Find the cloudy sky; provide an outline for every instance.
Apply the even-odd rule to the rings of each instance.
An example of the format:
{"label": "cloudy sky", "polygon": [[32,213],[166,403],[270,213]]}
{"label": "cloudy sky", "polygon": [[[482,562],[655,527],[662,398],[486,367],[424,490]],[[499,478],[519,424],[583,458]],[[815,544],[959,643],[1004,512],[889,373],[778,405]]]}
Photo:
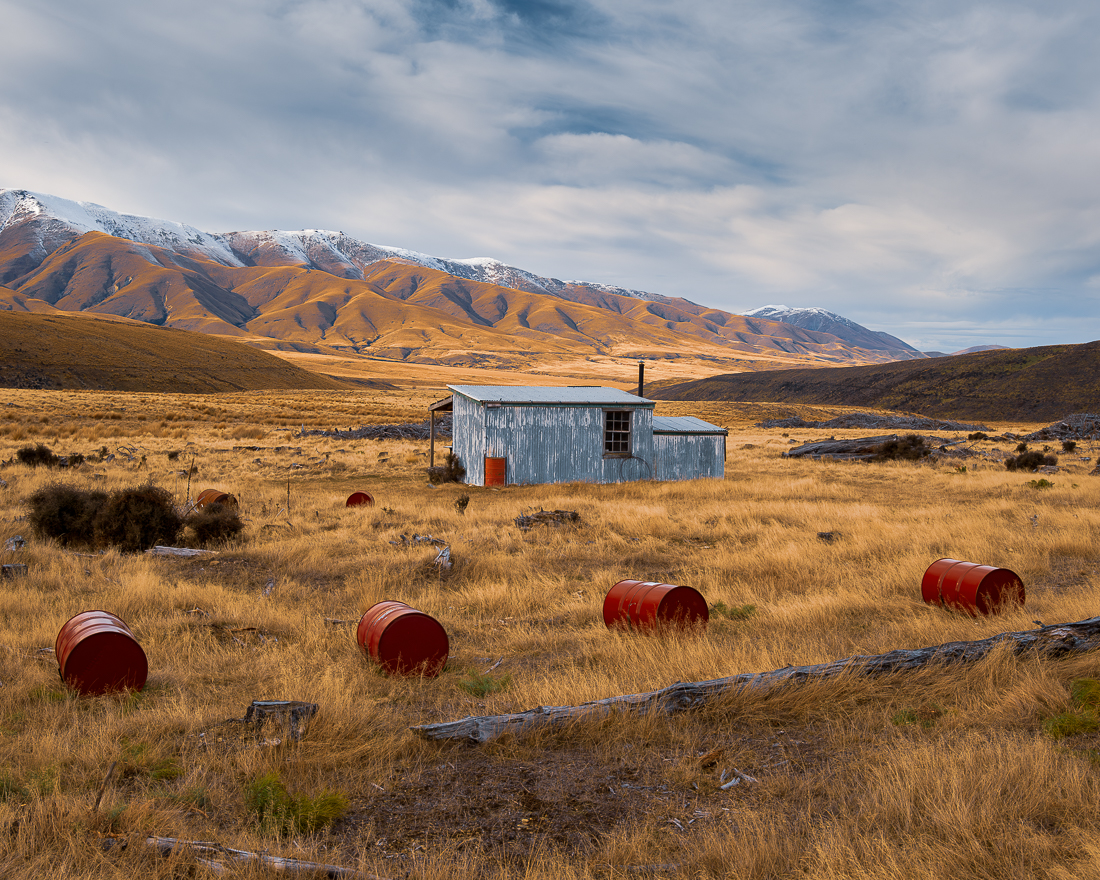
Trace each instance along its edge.
{"label": "cloudy sky", "polygon": [[772,303],[826,308],[926,349],[951,351],[982,342],[1017,346],[1100,340],[1100,7],[1094,2],[930,0],[527,0],[34,0],[0,0],[0,183],[188,224],[213,232],[247,229],[338,229],[363,240],[453,258],[488,256],[546,276],[601,282],[676,296],[737,312]]}

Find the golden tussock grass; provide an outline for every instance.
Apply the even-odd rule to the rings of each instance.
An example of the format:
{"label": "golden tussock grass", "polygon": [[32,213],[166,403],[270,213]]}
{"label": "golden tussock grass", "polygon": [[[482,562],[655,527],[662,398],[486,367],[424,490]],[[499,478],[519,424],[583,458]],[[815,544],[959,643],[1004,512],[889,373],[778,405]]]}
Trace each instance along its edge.
{"label": "golden tussock grass", "polygon": [[[362,868],[386,877],[616,878],[632,868],[675,877],[1062,877],[1095,875],[1100,869],[1096,735],[1050,740],[1041,722],[1072,707],[1071,681],[1100,677],[1100,656],[1038,662],[996,653],[977,664],[867,680],[853,676],[765,693],[741,692],[693,714],[610,717],[478,747],[429,743],[408,732],[414,725],[653,690],[671,684],[990,636],[1094,616],[1100,594],[1100,485],[1074,460],[1042,491],[1000,466],[846,464],[782,459],[789,439],[745,424],[744,410],[708,404],[707,418],[733,426],[725,481],[512,487],[427,486],[424,442],[294,437],[296,429],[423,420],[430,396],[406,392],[192,396],[13,392],[3,412],[0,461],[58,431],[54,451],[90,456],[74,471],[34,470],[14,463],[0,469],[0,541],[22,533],[28,546],[0,557],[28,565],[28,576],[0,582],[0,869],[5,876],[182,876],[194,857],[157,858],[142,843],[153,833]],[[152,480],[184,506],[201,488],[218,488],[239,498],[246,531],[214,555],[187,560],[68,550],[28,533],[25,498],[53,480],[109,490]],[[149,682],[141,693],[81,699],[62,685],[50,650],[65,619],[86,608],[105,608],[126,619],[150,660]],[[355,622],[371,604],[392,597],[437,617],[451,637],[448,667],[434,680],[385,676],[354,645]],[[607,589],[624,577],[688,584],[737,614],[713,615],[705,633],[646,635],[605,629],[600,612]],[[975,620],[920,601],[920,576],[941,555],[1005,566],[1023,576],[1027,607]],[[247,808],[246,786],[271,770],[296,794],[340,791],[351,801],[348,815],[325,831],[274,839]],[[264,746],[234,724],[253,699],[301,699],[321,706],[300,742]],[[579,524],[519,531],[513,519],[539,508],[576,510]],[[438,548],[410,541],[417,534],[448,541],[455,567],[440,573],[431,562]],[[374,508],[343,507],[356,489],[375,495]],[[92,807],[111,762],[118,765],[97,812]],[[755,779],[719,790],[736,770]],[[235,876],[266,876],[260,868],[234,868]]]}

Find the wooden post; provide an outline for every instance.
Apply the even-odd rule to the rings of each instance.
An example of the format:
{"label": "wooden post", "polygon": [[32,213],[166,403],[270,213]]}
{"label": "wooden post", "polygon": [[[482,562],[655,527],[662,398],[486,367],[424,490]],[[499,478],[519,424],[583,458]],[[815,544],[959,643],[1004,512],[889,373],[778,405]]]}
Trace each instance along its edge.
{"label": "wooden post", "polygon": [[430,412],[430,443],[429,466],[434,468],[435,427],[435,411],[433,408]]}

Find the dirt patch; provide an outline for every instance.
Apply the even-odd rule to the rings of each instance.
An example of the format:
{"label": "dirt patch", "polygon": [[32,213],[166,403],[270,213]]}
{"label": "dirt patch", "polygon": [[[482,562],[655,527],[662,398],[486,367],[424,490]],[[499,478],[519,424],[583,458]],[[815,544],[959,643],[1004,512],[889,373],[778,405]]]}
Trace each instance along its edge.
{"label": "dirt patch", "polygon": [[[682,838],[687,848],[694,834],[716,822],[728,821],[740,803],[759,800],[776,777],[817,775],[829,761],[823,732],[808,727],[800,729],[747,731],[730,740],[701,743],[689,752],[679,747],[636,749],[626,743],[613,755],[568,745],[511,755],[491,748],[456,747],[442,750],[436,763],[407,772],[353,805],[350,817],[336,833],[346,844],[372,835],[379,858],[403,863],[442,846],[492,851],[505,861],[521,863],[536,851],[549,849],[581,859],[595,855],[606,833],[645,824]],[[740,779],[723,791],[719,785]]]}

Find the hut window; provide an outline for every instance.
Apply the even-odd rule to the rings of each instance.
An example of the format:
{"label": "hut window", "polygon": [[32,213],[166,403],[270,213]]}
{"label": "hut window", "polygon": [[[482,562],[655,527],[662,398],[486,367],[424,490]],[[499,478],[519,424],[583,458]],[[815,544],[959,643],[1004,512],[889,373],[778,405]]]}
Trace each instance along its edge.
{"label": "hut window", "polygon": [[605,411],[604,455],[630,455],[631,413],[628,409],[627,411]]}

